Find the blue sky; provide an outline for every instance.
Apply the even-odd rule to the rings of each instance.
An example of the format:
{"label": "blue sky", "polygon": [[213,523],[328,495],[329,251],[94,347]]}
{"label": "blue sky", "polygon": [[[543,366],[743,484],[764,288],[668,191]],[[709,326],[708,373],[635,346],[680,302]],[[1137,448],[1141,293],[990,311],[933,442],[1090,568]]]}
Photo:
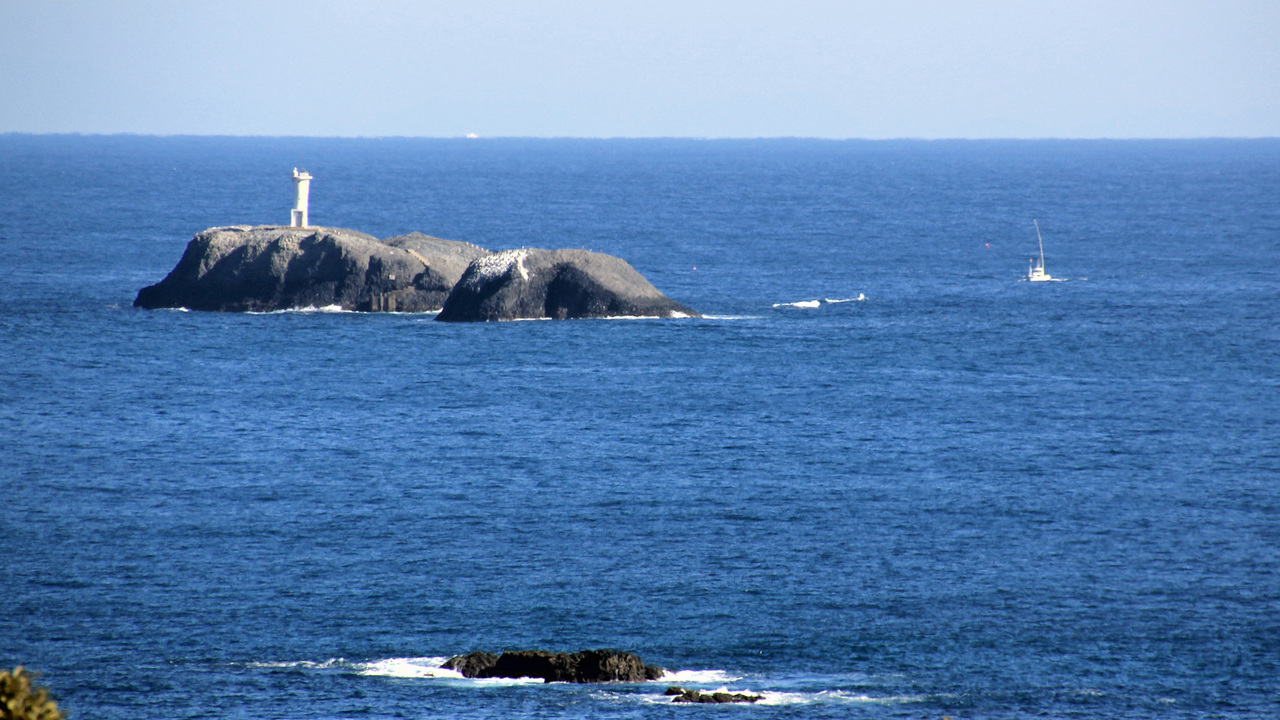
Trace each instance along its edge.
{"label": "blue sky", "polygon": [[923,2],[712,1],[576,2],[364,0],[360,2],[253,0],[118,2],[0,0],[0,132],[368,136],[777,137],[896,138],[1280,136],[1280,2],[1243,0],[1140,2],[1125,0]]}

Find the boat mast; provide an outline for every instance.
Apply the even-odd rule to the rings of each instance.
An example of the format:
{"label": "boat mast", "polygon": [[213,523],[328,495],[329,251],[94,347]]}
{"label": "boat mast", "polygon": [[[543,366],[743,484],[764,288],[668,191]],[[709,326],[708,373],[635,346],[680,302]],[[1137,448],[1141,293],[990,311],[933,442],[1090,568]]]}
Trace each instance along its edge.
{"label": "boat mast", "polygon": [[1039,244],[1040,256],[1040,262],[1039,266],[1043,271],[1044,265],[1043,243],[1036,219],[1033,219],[1033,223],[1035,226],[1037,232],[1037,236]]}

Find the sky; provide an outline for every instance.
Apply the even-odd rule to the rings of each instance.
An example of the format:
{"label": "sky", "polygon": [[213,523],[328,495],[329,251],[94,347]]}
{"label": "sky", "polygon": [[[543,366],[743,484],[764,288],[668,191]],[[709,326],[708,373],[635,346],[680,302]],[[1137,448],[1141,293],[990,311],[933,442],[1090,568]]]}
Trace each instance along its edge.
{"label": "sky", "polygon": [[0,132],[341,136],[708,137],[931,138],[1147,138],[1280,136],[1280,0],[1039,0],[733,1],[391,0],[116,0],[0,0]]}

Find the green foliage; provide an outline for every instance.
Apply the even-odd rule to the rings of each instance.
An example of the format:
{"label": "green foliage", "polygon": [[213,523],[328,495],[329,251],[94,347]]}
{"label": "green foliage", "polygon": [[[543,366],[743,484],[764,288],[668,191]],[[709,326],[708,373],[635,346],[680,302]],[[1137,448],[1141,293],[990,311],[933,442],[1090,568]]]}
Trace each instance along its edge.
{"label": "green foliage", "polygon": [[21,666],[13,670],[0,672],[0,720],[62,720],[63,716],[57,707],[57,703],[50,697],[46,689],[41,687],[33,687],[34,676]]}

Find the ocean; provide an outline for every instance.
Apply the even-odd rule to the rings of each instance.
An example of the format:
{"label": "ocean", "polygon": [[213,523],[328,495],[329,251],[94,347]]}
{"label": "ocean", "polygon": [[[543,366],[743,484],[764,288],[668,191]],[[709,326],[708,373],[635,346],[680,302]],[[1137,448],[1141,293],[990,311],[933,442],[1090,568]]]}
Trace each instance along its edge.
{"label": "ocean", "polygon": [[[351,139],[0,135],[0,621],[0,665],[34,668],[71,718],[985,718],[1271,718],[1280,711],[1280,140],[978,141]],[[305,311],[231,314],[133,309],[135,292],[165,277],[195,233],[215,225],[288,223],[294,167],[311,172],[311,223],[388,237],[414,231],[491,248],[586,248],[619,256],[700,318],[452,324],[418,314]],[[671,671],[657,682],[603,686],[464,679],[436,667],[454,653],[527,649],[624,649]],[[764,694],[753,706],[675,706],[662,693],[669,685]],[[1034,219],[1043,235],[1047,282],[1025,282],[1029,258],[1039,257]]]}

